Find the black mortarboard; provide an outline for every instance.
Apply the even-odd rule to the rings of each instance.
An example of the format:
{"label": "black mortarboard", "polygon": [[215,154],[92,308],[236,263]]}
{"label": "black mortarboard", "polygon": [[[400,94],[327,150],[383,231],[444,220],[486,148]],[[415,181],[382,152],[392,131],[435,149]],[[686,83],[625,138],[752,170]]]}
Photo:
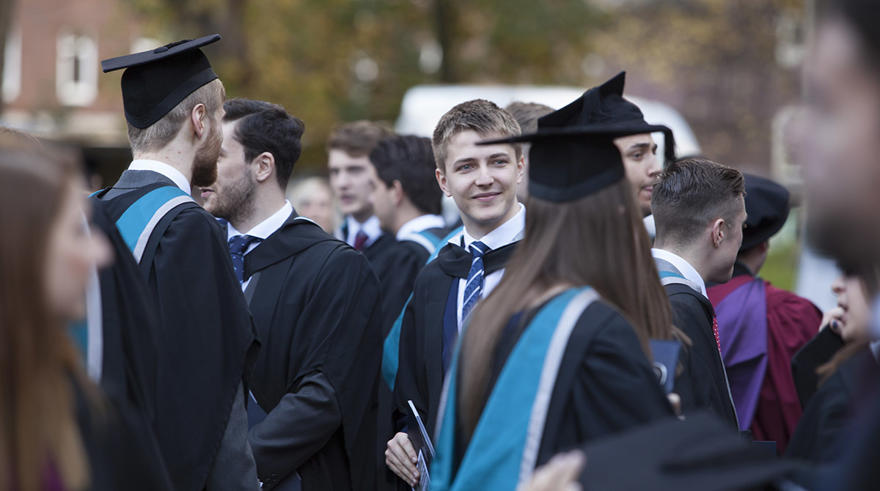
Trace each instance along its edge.
{"label": "black mortarboard", "polygon": [[743,232],[743,239],[740,251],[746,251],[769,239],[782,228],[788,217],[790,209],[789,200],[790,194],[784,187],[771,180],[750,174],[745,174],[745,204],[747,215],[746,226]]}
{"label": "black mortarboard", "polygon": [[579,98],[566,106],[539,119],[537,132],[508,138],[485,141],[479,144],[512,143],[530,143],[529,156],[529,181],[528,188],[530,196],[553,202],[565,202],[579,199],[602,189],[624,178],[625,172],[620,152],[613,139],[636,134],[662,132],[666,135],[666,157],[674,161],[674,141],[671,130],[665,126],[647,124],[637,106],[622,98],[622,93],[625,73],[623,72],[601,86],[588,90]]}
{"label": "black mortarboard", "polygon": [[597,126],[608,130],[619,131],[622,136],[646,133],[661,132],[665,135],[665,158],[670,161],[675,160],[674,141],[672,130],[663,125],[648,124],[644,119],[643,113],[637,106],[623,97],[626,71],[620,73],[604,83],[585,92],[581,97],[564,107],[539,119],[538,130],[553,128],[576,126]]}
{"label": "black mortarboard", "polygon": [[787,478],[803,468],[797,463],[766,456],[766,451],[752,446],[716,417],[706,413],[690,415],[685,421],[669,418],[590,443],[585,449],[586,463],[580,481],[585,489],[620,490],[638,489],[644,491],[673,489],[678,490],[700,490],[705,491],[739,489],[759,489]]}
{"label": "black mortarboard", "polygon": [[125,115],[128,122],[135,127],[143,129],[152,125],[198,88],[218,78],[207,58],[199,48],[222,39],[218,33],[193,40],[183,40],[151,50],[113,58],[101,61],[104,73],[125,68],[121,82]]}

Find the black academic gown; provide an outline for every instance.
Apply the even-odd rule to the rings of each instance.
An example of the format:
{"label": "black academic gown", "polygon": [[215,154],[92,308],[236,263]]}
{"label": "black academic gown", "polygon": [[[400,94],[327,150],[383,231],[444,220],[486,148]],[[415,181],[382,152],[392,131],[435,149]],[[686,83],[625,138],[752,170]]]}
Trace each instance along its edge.
{"label": "black academic gown", "polygon": [[[578,447],[587,442],[662,419],[674,417],[674,413],[643,351],[633,328],[617,310],[602,301],[596,301],[582,313],[569,338],[552,393],[537,460],[538,467],[558,453]],[[509,323],[503,331],[494,354],[490,382],[493,386],[529,319],[525,322]]]}
{"label": "black academic gown", "polygon": [[[233,272],[225,237],[214,218],[199,206],[186,206],[183,210],[160,221],[157,230],[165,229],[163,234],[153,233],[146,249],[156,248],[152,259],[139,264],[139,269],[146,282],[159,319],[157,342],[155,430],[160,448],[175,489],[179,491],[200,490],[204,488],[226,428],[234,399],[250,367],[258,345],[245,301]],[[173,186],[173,182],[157,172],[127,170],[115,185],[95,201],[95,207],[103,209],[112,220],[117,220],[146,186],[161,184]]]}
{"label": "black academic gown", "polygon": [[664,287],[669,298],[674,316],[674,323],[691,339],[692,345],[684,348],[681,353],[682,372],[677,375],[674,390],[681,398],[683,415],[703,409],[710,410],[723,420],[738,428],[738,422],[728,388],[724,367],[712,329],[715,309],[707,298],[686,285],[678,284],[671,284]]}
{"label": "black academic gown", "polygon": [[[413,241],[403,240],[384,246],[381,253],[375,256],[370,265],[380,278],[382,303],[382,340],[386,338],[391,328],[403,309],[406,302],[412,292],[416,277],[426,264],[430,254],[423,246]],[[394,404],[393,393],[383,380],[378,387],[377,429],[378,433],[376,453],[379,459],[378,468],[383,481],[379,483],[381,488],[394,489],[398,478],[389,470],[385,469],[384,454],[387,440],[394,434],[395,421],[393,408]]]}
{"label": "black academic gown", "polygon": [[866,401],[866,394],[874,391],[866,390],[865,381],[870,380],[876,382],[880,376],[880,368],[869,349],[865,349],[841,364],[835,372],[822,384],[810,399],[786,451],[786,456],[808,461],[815,464],[829,463],[838,459],[849,442],[843,438],[849,425],[856,414],[856,408]]}
{"label": "black academic gown", "polygon": [[[399,353],[399,366],[395,383],[394,398],[399,414],[409,414],[407,400],[412,400],[424,423],[429,435],[433,435],[439,407],[445,369],[443,362],[444,350],[450,360],[455,338],[449,338],[453,343],[444,343],[444,330],[457,333],[457,296],[459,280],[467,278],[473,256],[460,246],[447,244],[440,251],[437,258],[425,267],[416,279],[413,291],[413,297],[405,312],[401,329]],[[516,242],[489,252],[483,257],[485,275],[504,268],[515,248]]]}
{"label": "black academic gown", "polygon": [[820,366],[826,363],[833,357],[835,353],[843,347],[844,343],[840,336],[826,326],[821,329],[817,335],[806,344],[792,357],[791,366],[793,378],[801,405],[804,409],[819,387],[819,376],[816,371]]}
{"label": "black academic gown", "polygon": [[383,338],[385,337],[402,310],[413,289],[416,278],[425,266],[430,255],[428,251],[418,243],[406,240],[396,241],[384,246],[381,253],[370,259],[372,267],[380,279],[383,304]]}
{"label": "black academic gown", "polygon": [[170,488],[170,482],[154,431],[156,407],[156,383],[158,322],[155,312],[151,308],[148,290],[139,273],[137,265],[113,224],[101,209],[94,209],[92,223],[107,237],[115,256],[113,263],[98,271],[101,300],[103,354],[100,386],[108,403],[106,412],[97,424],[85,423],[85,399],[79,398],[81,423],[95,426],[103,440],[91,442],[97,460],[110,462],[93,462],[93,467],[111,467],[125,470],[114,475],[123,475],[125,480],[117,481],[112,489],[152,490]]}
{"label": "black academic gown", "polygon": [[249,438],[264,487],[270,490],[294,472],[300,473],[303,490],[371,489],[376,481],[376,394],[381,356],[380,310],[378,281],[363,256],[342,242],[327,234],[312,222],[296,218],[294,212],[282,227],[245,256],[244,276],[252,279],[246,290],[257,329],[264,346],[254,367],[251,389],[260,407],[269,415],[250,429]]}

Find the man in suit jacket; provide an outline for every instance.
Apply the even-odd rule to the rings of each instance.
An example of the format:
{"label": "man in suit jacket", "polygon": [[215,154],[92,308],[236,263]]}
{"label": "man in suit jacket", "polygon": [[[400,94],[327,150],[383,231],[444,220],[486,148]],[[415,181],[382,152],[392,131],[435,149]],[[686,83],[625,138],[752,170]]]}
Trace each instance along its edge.
{"label": "man in suit jacket", "polygon": [[733,268],[742,240],[742,227],[746,218],[743,175],[738,171],[704,159],[684,159],[668,166],[653,192],[652,205],[657,227],[657,235],[653,252],[660,276],[670,300],[676,324],[693,342],[683,353],[683,370],[676,379],[675,390],[681,396],[683,413],[708,407],[736,429],[738,424],[721,355],[721,349],[713,307],[707,296],[706,282],[727,282],[731,277]]}

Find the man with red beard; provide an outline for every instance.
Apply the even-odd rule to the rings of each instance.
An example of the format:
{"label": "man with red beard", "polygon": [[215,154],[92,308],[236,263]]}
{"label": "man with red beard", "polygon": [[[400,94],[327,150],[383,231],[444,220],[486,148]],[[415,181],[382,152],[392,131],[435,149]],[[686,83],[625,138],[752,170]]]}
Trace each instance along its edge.
{"label": "man with red beard", "polygon": [[199,47],[219,40],[219,34],[190,41],[173,43],[154,50],[102,61],[104,72],[125,69],[121,79],[124,108],[134,160],[113,186],[95,194],[95,206],[106,210],[133,254],[148,285],[160,322],[156,350],[157,381],[155,393],[147,396],[155,414],[153,427],[175,490],[253,489],[257,487],[256,467],[248,442],[243,378],[247,373],[258,345],[244,298],[235,277],[225,240],[214,218],[195,203],[189,194],[192,186],[208,186],[216,179],[216,164],[222,142],[223,86]]}

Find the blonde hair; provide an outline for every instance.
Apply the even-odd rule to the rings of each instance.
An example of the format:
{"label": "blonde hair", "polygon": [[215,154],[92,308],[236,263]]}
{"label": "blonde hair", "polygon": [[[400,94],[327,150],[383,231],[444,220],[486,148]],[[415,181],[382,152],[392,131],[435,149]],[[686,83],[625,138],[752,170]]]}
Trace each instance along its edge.
{"label": "blonde hair", "polygon": [[[445,171],[445,160],[447,156],[447,145],[454,136],[462,131],[471,130],[482,136],[497,136],[501,138],[520,135],[521,131],[520,126],[511,114],[490,101],[482,99],[476,99],[456,105],[441,117],[433,133],[432,144],[436,165],[441,171]],[[522,146],[517,143],[512,145],[515,151],[516,160],[519,160],[522,154]]]}
{"label": "blonde hair", "polygon": [[196,89],[188,96],[159,120],[147,128],[141,129],[128,123],[128,135],[131,147],[133,152],[147,152],[160,150],[170,143],[180,131],[193,109],[199,104],[203,104],[209,117],[213,116],[223,104],[225,93],[222,83],[218,78]]}

